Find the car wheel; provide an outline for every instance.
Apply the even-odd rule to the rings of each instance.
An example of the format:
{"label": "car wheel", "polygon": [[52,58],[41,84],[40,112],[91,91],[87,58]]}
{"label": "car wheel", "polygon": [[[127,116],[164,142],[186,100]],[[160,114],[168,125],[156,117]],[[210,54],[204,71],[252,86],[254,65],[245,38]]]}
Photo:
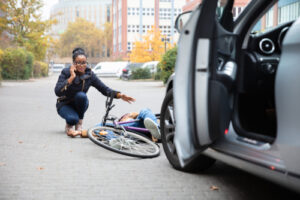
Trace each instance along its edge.
{"label": "car wheel", "polygon": [[197,172],[202,171],[208,168],[214,164],[215,160],[206,156],[202,155],[200,155],[184,167],[181,167],[178,157],[175,144],[174,145],[175,127],[176,123],[174,110],[173,95],[173,89],[170,89],[164,99],[161,110],[160,119],[161,134],[163,147],[167,158],[172,166],[176,169],[181,171],[190,172]]}

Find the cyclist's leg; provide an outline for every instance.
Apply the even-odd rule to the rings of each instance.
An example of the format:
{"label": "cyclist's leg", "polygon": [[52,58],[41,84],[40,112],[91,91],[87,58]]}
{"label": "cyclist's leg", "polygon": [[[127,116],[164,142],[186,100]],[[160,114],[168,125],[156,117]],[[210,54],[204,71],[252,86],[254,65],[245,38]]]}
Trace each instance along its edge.
{"label": "cyclist's leg", "polygon": [[137,118],[138,119],[145,120],[143,119],[149,118],[154,121],[157,125],[158,126],[157,118],[155,116],[150,109],[146,108],[147,109],[142,109],[139,114]]}
{"label": "cyclist's leg", "polygon": [[156,139],[160,139],[161,137],[161,136],[157,119],[150,109],[144,109],[142,110],[141,110],[139,115],[138,118],[138,119],[142,119],[145,127],[149,130],[152,136]]}

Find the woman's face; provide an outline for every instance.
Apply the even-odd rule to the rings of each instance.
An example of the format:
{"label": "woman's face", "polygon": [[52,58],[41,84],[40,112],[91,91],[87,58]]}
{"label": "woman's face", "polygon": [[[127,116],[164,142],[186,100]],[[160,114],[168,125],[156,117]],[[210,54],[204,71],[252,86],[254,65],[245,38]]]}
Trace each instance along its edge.
{"label": "woman's face", "polygon": [[81,74],[85,73],[85,70],[87,66],[87,60],[85,56],[83,55],[78,55],[75,60],[74,63],[75,66],[77,71],[80,73],[83,73]]}

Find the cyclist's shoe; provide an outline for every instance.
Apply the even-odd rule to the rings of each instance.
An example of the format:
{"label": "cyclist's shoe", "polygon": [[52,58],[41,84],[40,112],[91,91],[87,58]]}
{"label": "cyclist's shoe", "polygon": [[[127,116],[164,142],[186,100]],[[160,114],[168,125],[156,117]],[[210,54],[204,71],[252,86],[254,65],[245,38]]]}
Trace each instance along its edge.
{"label": "cyclist's shoe", "polygon": [[81,118],[75,126],[75,130],[78,131],[82,131],[82,125],[83,121]]}
{"label": "cyclist's shoe", "polygon": [[65,132],[68,136],[73,137],[74,137],[75,130],[73,129],[73,125],[66,124],[65,128]]}
{"label": "cyclist's shoe", "polygon": [[151,134],[154,138],[159,139],[161,138],[161,134],[157,124],[151,119],[150,118],[146,118],[144,121],[144,123],[145,127],[149,130]]}
{"label": "cyclist's shoe", "polygon": [[83,138],[87,138],[88,137],[87,130],[82,130],[81,133],[80,137],[81,136]]}

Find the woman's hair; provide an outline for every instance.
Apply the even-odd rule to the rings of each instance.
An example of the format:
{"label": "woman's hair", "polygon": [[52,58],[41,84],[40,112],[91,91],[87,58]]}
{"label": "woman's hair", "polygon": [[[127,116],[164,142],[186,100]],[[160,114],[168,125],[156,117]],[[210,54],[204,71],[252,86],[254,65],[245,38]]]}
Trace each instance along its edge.
{"label": "woman's hair", "polygon": [[75,48],[72,52],[73,63],[77,57],[77,56],[82,55],[84,55],[87,59],[87,55],[85,53],[84,49],[80,48]]}

